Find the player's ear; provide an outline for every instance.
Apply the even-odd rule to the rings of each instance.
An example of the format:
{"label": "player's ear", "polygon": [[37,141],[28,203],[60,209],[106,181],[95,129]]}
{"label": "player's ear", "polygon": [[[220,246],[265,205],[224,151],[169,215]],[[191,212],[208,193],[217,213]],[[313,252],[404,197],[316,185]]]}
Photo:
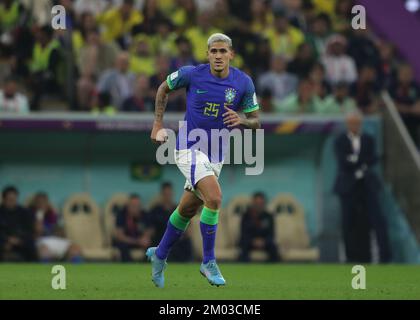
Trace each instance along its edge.
{"label": "player's ear", "polygon": [[235,57],[235,53],[234,49],[231,48],[230,51],[230,59],[233,59]]}

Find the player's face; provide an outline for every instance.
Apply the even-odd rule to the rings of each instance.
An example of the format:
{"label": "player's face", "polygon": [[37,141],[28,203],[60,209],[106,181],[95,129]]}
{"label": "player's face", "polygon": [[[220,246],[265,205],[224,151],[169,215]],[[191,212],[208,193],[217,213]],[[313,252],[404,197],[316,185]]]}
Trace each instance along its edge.
{"label": "player's face", "polygon": [[208,52],[208,59],[211,67],[214,71],[219,72],[220,72],[228,68],[229,66],[230,61],[233,57],[233,53],[228,44],[224,42],[214,42],[209,48],[207,54]]}

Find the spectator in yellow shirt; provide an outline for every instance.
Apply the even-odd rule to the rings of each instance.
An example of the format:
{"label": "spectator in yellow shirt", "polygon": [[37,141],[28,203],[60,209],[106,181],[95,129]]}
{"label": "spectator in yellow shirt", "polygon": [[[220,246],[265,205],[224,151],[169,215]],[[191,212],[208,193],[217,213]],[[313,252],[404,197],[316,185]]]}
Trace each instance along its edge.
{"label": "spectator in yellow shirt", "polygon": [[275,13],[274,26],[266,30],[265,35],[269,40],[272,51],[273,54],[286,56],[288,59],[292,59],[296,52],[298,47],[304,40],[304,36],[302,32],[298,29],[290,25],[288,19],[283,11],[279,11]]}
{"label": "spectator in yellow shirt", "polygon": [[80,51],[87,43],[87,37],[90,32],[97,30],[97,23],[94,15],[89,12],[85,12],[80,16],[80,20],[77,28],[73,30],[72,35],[73,50],[74,50],[77,59],[80,58]]}
{"label": "spectator in yellow shirt", "polygon": [[269,4],[264,0],[252,0],[251,5],[251,11],[252,19],[251,30],[255,33],[260,33],[264,31],[264,30],[273,26],[274,17],[272,12],[269,7]]}
{"label": "spectator in yellow shirt", "polygon": [[153,40],[153,52],[156,54],[162,54],[166,55],[175,56],[177,52],[176,44],[177,34],[171,30],[172,26],[170,20],[164,19],[157,22],[156,28],[157,32],[153,37],[152,42]]}
{"label": "spectator in yellow shirt", "polygon": [[173,12],[176,7],[176,0],[159,0],[157,4],[158,8],[164,15],[169,17]]}
{"label": "spectator in yellow shirt", "polygon": [[120,7],[114,8],[108,10],[98,17],[98,22],[106,28],[103,34],[104,41],[118,41],[120,45],[124,48],[126,44],[124,42],[124,35],[128,34],[134,26],[142,22],[143,18],[139,11],[135,11],[133,4],[134,0],[124,0]]}
{"label": "spectator in yellow shirt", "polygon": [[343,33],[343,34],[352,30],[351,25],[352,14],[351,12],[353,5],[353,1],[351,0],[341,0],[337,2],[336,1],[335,14],[332,18],[333,26],[333,30],[338,33]]}
{"label": "spectator in yellow shirt", "polygon": [[312,2],[315,8],[315,11],[318,13],[325,13],[329,15],[330,17],[334,16],[335,12],[335,8],[337,1],[335,0],[312,0]]}
{"label": "spectator in yellow shirt", "polygon": [[103,92],[98,94],[97,101],[97,105],[93,106],[91,110],[91,114],[95,115],[99,115],[101,114],[109,116],[111,116],[115,115],[117,111],[115,107],[114,106],[113,107],[111,94],[107,92]]}
{"label": "spectator in yellow shirt", "polygon": [[196,5],[194,0],[176,0],[177,4],[176,9],[172,12],[170,16],[169,16],[173,23],[179,31],[181,33],[191,27],[195,26],[196,17],[197,13]]}
{"label": "spectator in yellow shirt", "polygon": [[215,33],[222,32],[212,26],[212,13],[204,11],[204,12],[200,13],[197,20],[197,25],[187,30],[185,34],[192,44],[194,56],[197,61],[201,62],[205,62],[207,58],[206,50],[207,46],[207,41],[210,36]]}
{"label": "spectator in yellow shirt", "polygon": [[29,63],[30,77],[30,85],[33,92],[34,93],[31,100],[31,110],[39,110],[41,99],[46,94],[57,93],[61,93],[62,85],[62,75],[61,68],[63,60],[61,44],[54,36],[54,30],[49,26],[47,25],[38,29],[34,27],[34,33],[36,41],[32,51],[32,57]]}
{"label": "spectator in yellow shirt", "polygon": [[141,34],[136,37],[136,38],[133,44],[134,50],[130,54],[129,67],[129,71],[136,74],[143,73],[150,77],[156,72],[155,65],[155,57],[151,50],[152,41],[147,35]]}

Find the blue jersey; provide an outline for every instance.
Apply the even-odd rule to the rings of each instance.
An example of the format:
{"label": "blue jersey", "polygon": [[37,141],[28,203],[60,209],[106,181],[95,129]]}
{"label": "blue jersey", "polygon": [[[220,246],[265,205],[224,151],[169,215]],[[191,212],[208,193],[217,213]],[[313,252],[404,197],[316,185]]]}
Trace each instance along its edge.
{"label": "blue jersey", "polygon": [[[227,149],[228,139],[226,139],[226,134],[222,134],[218,142],[211,141],[216,139],[214,134],[212,139],[212,128],[214,133],[220,130],[225,133],[231,130],[224,124],[222,115],[227,111],[224,107],[224,105],[235,111],[251,112],[259,109],[254,85],[250,77],[243,72],[234,67],[230,67],[228,77],[224,78],[219,78],[211,74],[209,63],[196,66],[186,66],[181,68],[167,77],[167,83],[170,89],[174,90],[185,87],[187,96],[187,103],[184,121],[186,121],[186,127],[180,129],[177,138],[177,150],[190,149],[199,146],[200,150],[206,153],[212,162],[221,162]],[[208,140],[205,144],[199,137],[191,138],[190,132],[195,129],[203,129],[207,134]]]}

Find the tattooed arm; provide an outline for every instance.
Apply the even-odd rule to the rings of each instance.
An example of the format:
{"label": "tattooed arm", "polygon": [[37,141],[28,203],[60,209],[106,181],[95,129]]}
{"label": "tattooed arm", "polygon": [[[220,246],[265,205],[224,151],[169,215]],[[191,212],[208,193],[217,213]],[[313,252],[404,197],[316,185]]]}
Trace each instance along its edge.
{"label": "tattooed arm", "polygon": [[164,81],[159,87],[157,91],[155,103],[155,115],[152,132],[151,133],[151,139],[154,143],[158,143],[163,142],[162,138],[158,137],[158,133],[163,127],[163,117],[166,107],[168,100],[168,96],[170,89],[166,81]]}
{"label": "tattooed arm", "polygon": [[257,110],[258,111],[254,111],[246,113],[245,112],[246,119],[242,119],[242,125],[246,127],[246,128],[255,129],[260,129],[261,127],[259,116],[259,111]]}
{"label": "tattooed arm", "polygon": [[246,118],[245,119],[241,117],[238,113],[231,109],[225,106],[225,109],[228,111],[223,114],[224,119],[224,123],[226,124],[228,128],[235,127],[241,125],[245,127],[246,128],[253,129],[257,129],[261,128],[261,126],[259,118],[259,114],[257,110],[251,112],[245,113]]}

